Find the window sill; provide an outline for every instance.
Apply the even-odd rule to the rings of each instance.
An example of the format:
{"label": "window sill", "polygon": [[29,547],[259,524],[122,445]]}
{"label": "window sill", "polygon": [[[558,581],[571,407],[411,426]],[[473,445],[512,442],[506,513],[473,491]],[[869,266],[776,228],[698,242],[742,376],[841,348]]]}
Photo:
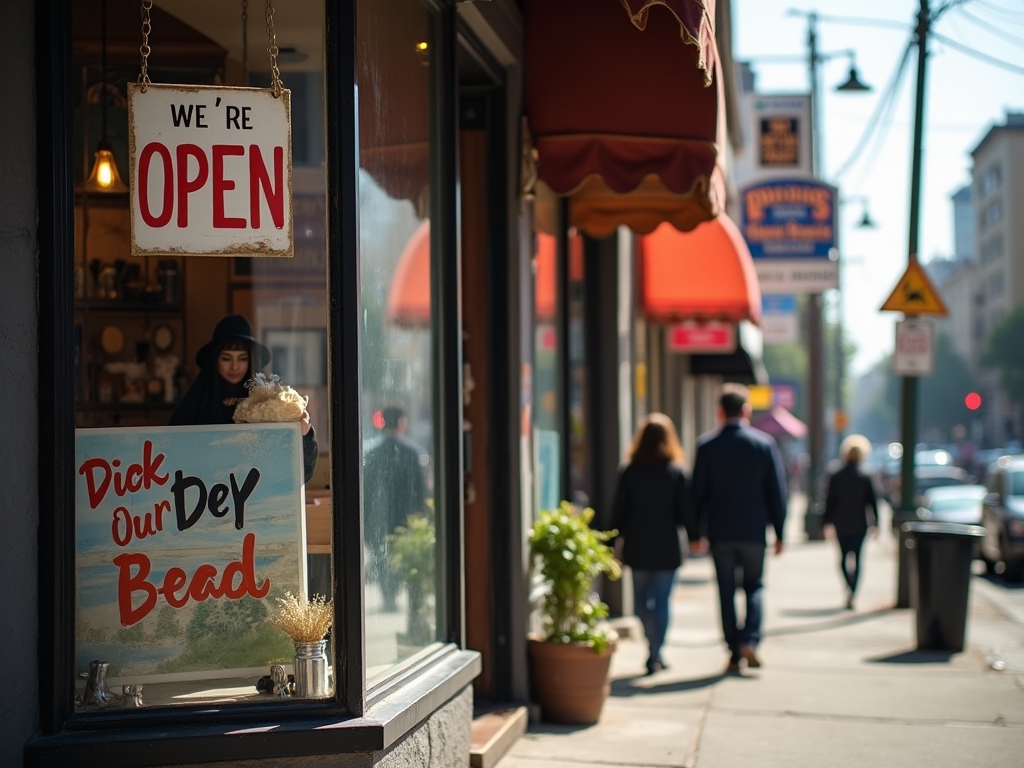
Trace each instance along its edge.
{"label": "window sill", "polygon": [[57,735],[37,738],[25,746],[25,768],[72,764],[78,768],[107,768],[111,765],[140,768],[211,761],[377,752],[387,749],[471,683],[482,669],[478,652],[453,649],[425,667],[422,673],[413,677],[370,706],[364,716],[345,719],[317,716],[289,720],[256,719],[249,714],[243,719],[213,726],[193,725],[155,726],[97,731],[66,731]]}

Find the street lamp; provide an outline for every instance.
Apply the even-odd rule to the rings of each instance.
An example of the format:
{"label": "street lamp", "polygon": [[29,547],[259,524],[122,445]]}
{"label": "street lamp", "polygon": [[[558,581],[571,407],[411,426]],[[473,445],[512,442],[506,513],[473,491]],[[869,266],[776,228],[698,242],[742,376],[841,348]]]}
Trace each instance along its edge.
{"label": "street lamp", "polygon": [[[808,452],[809,456],[807,512],[805,527],[809,538],[821,538],[823,534],[820,517],[817,513],[818,485],[824,446],[823,349],[822,316],[822,294],[815,293],[808,296],[808,381],[809,419]],[[855,52],[850,49],[832,52],[820,52],[817,45],[817,12],[790,8],[786,14],[805,17],[808,22],[808,56],[811,102],[812,175],[818,178],[823,176],[821,158],[821,131],[819,81],[819,66],[828,60],[844,56],[851,60],[850,72],[846,81],[836,89],[842,92],[864,92],[871,89],[860,80],[854,63]]]}

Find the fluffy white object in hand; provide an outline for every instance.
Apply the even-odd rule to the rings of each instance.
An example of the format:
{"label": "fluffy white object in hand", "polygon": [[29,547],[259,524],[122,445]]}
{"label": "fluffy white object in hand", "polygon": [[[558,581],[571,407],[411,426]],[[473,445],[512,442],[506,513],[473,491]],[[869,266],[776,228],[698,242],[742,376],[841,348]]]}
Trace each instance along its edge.
{"label": "fluffy white object in hand", "polygon": [[281,384],[279,377],[275,374],[268,379],[263,373],[258,373],[245,383],[249,393],[248,397],[240,402],[236,407],[233,417],[234,423],[256,423],[300,421],[309,399],[300,395],[289,386]]}

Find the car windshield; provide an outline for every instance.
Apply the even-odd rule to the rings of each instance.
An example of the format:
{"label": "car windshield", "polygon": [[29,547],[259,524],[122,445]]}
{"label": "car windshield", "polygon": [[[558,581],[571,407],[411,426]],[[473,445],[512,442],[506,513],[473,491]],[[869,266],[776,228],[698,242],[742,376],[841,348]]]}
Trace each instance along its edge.
{"label": "car windshield", "polygon": [[1007,495],[1014,496],[1024,496],[1024,471],[1015,472],[1009,473],[1007,480],[1008,480],[1008,490]]}
{"label": "car windshield", "polygon": [[953,498],[949,499],[932,500],[928,507],[932,513],[939,514],[975,510],[980,510],[981,506],[981,501],[977,499],[965,498]]}
{"label": "car windshield", "polygon": [[[918,492],[922,492],[932,488],[962,484],[960,479],[953,477],[935,477],[933,478],[919,478],[917,481],[917,488]],[[1024,481],[1022,481],[1022,488],[1024,488]]]}

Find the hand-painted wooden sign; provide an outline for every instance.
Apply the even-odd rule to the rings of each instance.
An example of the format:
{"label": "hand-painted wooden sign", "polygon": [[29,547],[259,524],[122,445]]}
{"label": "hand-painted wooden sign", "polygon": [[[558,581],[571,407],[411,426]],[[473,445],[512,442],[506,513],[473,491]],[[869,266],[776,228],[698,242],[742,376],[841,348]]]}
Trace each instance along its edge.
{"label": "hand-painted wooden sign", "polygon": [[76,591],[75,671],[86,671],[92,659],[110,662],[109,683],[232,677],[226,670],[259,670],[262,675],[272,661],[291,656],[289,639],[267,623],[283,593],[305,594],[305,542],[301,432],[296,423],[180,427],[88,429],[76,430]]}
{"label": "hand-painted wooden sign", "polygon": [[128,84],[131,233],[132,255],[293,256],[291,135],[290,130],[290,92],[284,89],[276,98],[269,89],[146,84]]}

